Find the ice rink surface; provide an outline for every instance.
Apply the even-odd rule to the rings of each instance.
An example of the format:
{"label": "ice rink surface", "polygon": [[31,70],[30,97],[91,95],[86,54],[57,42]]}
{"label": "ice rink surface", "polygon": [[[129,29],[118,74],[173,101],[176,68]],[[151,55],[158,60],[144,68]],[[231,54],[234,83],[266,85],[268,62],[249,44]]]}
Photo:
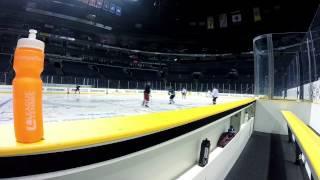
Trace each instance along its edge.
{"label": "ice rink surface", "polygon": [[[46,122],[91,119],[106,117],[123,116],[156,112],[173,110],[185,108],[189,108],[208,105],[212,105],[212,100],[210,97],[198,96],[189,96],[185,99],[182,99],[180,94],[175,99],[175,104],[169,104],[169,97],[164,95],[152,95],[150,103],[150,107],[148,108],[141,106],[142,102],[143,94],[129,95],[118,94],[114,95],[84,95],[86,94],[52,95],[43,95],[43,114],[45,123]],[[12,94],[0,94],[0,123],[11,123],[13,119],[12,106]],[[220,96],[217,101],[218,105],[220,103],[228,102],[241,99],[241,97]]]}

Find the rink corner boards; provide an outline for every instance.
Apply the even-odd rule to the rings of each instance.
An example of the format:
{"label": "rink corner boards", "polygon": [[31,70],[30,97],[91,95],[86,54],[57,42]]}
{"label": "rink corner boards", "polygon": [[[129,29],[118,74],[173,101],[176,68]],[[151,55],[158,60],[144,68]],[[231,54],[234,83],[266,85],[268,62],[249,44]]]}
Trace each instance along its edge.
{"label": "rink corner boards", "polygon": [[0,178],[7,177],[15,177],[50,172],[83,166],[113,159],[127,155],[153,146],[167,141],[202,127],[250,105],[255,102],[255,98],[246,98],[246,99],[225,103],[186,109],[154,113],[148,114],[109,118],[56,122],[45,123],[44,128],[45,135],[43,140],[39,142],[31,144],[20,144],[15,141],[13,126],[6,124],[0,126],[0,163],[5,168],[1,170]]}

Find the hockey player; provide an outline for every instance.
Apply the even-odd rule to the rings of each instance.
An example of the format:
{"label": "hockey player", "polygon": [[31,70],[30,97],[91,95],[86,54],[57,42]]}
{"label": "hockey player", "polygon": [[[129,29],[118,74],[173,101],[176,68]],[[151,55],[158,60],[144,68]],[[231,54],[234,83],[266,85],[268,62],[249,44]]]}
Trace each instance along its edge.
{"label": "hockey player", "polygon": [[175,94],[175,90],[174,89],[170,87],[168,92],[169,98],[169,104],[174,104],[175,103],[174,100]]}
{"label": "hockey player", "polygon": [[209,88],[206,95],[207,97],[211,97],[212,95],[211,91],[210,90]]}
{"label": "hockey player", "polygon": [[186,88],[183,88],[181,92],[182,94],[182,99],[186,99],[186,96],[187,92]]}
{"label": "hockey player", "polygon": [[219,95],[219,92],[217,88],[213,88],[212,93],[213,103],[215,106],[216,102],[216,101]]}
{"label": "hockey player", "polygon": [[75,94],[78,92],[80,95],[80,87],[81,86],[77,85],[75,90]]}
{"label": "hockey player", "polygon": [[144,92],[144,99],[142,105],[142,106],[149,107],[149,105],[148,105],[150,100],[150,96],[151,90],[150,83],[148,82],[145,87]]}

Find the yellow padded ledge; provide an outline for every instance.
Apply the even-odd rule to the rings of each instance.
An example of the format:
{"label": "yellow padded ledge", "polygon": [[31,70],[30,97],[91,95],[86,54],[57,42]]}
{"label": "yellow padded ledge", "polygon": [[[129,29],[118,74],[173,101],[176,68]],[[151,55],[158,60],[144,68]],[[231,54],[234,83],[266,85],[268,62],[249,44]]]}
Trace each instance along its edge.
{"label": "yellow padded ledge", "polygon": [[311,130],[307,125],[291,112],[289,111],[282,111],[282,113],[288,124],[293,133],[298,141],[300,146],[306,154],[305,154],[309,160],[314,171],[315,171],[313,175],[317,177],[316,179],[320,179],[320,137]]}
{"label": "yellow padded ledge", "polygon": [[60,151],[64,151],[70,149],[75,149],[98,145],[111,143],[117,141],[122,141],[129,139],[146,135],[183,125],[192,122],[244,105],[255,101],[254,97],[246,99],[222,104],[179,110],[140,115],[129,116],[125,117],[103,118],[91,120],[85,120],[69,121],[45,123],[44,128],[45,131],[44,140],[31,144],[25,144],[17,143],[15,139],[13,125],[0,125],[0,157],[16,156],[21,155],[36,154]]}

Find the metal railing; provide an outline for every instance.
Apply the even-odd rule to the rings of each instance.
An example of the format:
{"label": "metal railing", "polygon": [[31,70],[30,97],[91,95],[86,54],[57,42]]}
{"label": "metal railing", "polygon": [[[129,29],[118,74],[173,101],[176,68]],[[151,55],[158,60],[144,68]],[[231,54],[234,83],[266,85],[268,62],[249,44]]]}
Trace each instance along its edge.
{"label": "metal railing", "polygon": [[[161,81],[157,80],[153,81],[125,80],[103,79],[99,78],[62,76],[52,76],[44,75],[41,77],[44,84],[50,86],[57,84],[61,84],[77,85],[96,88],[125,89],[143,89],[148,81],[152,89],[157,90],[167,90],[171,87],[178,91],[185,87],[188,91],[201,92],[206,92],[213,89],[214,87],[218,89],[220,93],[243,94],[253,94],[254,90],[253,84],[246,83],[231,83],[197,82],[179,82]],[[13,76],[8,73],[0,73],[0,85],[11,85]]]}

